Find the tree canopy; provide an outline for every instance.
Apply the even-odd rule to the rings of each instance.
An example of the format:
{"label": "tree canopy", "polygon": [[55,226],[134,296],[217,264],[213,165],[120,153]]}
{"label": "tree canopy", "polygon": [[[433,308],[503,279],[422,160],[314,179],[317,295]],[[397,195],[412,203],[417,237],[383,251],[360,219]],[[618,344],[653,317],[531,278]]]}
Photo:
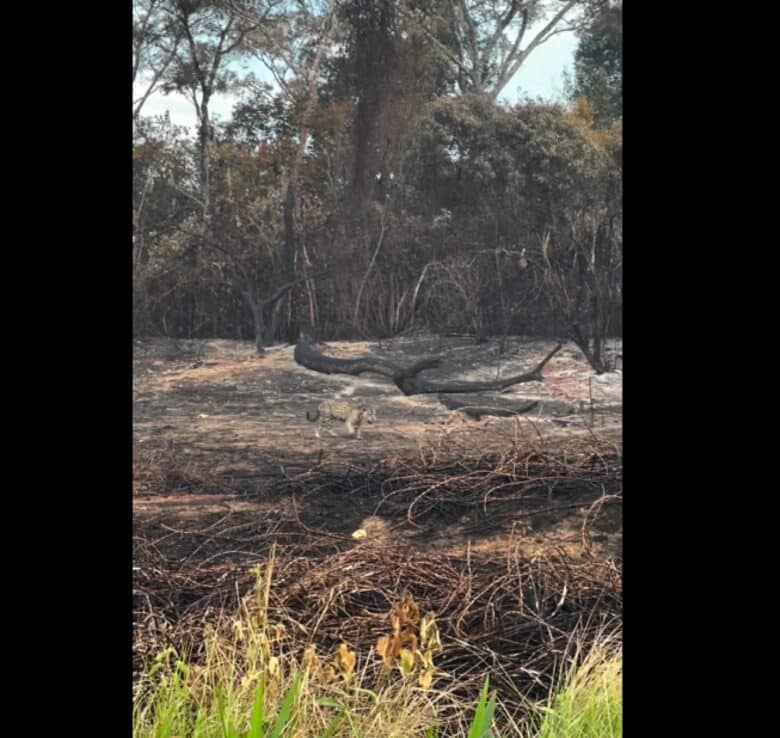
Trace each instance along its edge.
{"label": "tree canopy", "polygon": [[[134,0],[133,74],[141,93],[134,101],[133,175],[135,331],[142,335],[255,338],[259,350],[271,340],[295,340],[302,328],[324,337],[389,336],[416,326],[484,335],[514,333],[578,334],[592,354],[603,337],[620,331],[622,253],[622,7],[608,2],[384,0],[222,0]],[[498,103],[499,96],[535,49],[560,32],[577,32],[579,41],[566,102]],[[197,124],[194,137],[164,118],[143,115],[150,95],[179,93],[191,102]],[[211,109],[215,95],[230,89],[237,96],[231,118],[215,121]],[[249,62],[264,68],[264,79],[246,69]]]}

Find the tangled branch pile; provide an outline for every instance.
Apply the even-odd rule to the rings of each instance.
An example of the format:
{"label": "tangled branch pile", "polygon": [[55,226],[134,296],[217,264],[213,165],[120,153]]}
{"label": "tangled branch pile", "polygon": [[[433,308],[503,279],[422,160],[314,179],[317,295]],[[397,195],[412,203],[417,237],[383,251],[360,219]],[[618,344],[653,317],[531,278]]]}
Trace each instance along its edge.
{"label": "tangled branch pile", "polygon": [[[514,548],[502,554],[475,553],[459,556],[414,552],[405,547],[367,544],[317,560],[289,554],[278,559],[270,600],[269,618],[297,639],[300,652],[312,644],[321,652],[336,652],[340,643],[347,643],[358,655],[360,669],[366,659],[381,663],[374,647],[388,631],[388,614],[407,593],[425,610],[435,612],[443,646],[435,661],[434,685],[474,702],[487,672],[508,710],[519,715],[524,709],[523,698],[543,698],[552,683],[555,669],[573,639],[586,643],[621,616],[621,572],[610,562],[592,562],[576,565],[560,552],[536,560],[524,557]],[[156,633],[137,633],[136,645],[149,653],[150,637],[158,647],[166,643],[198,642],[198,631],[204,620],[189,617]],[[221,577],[229,589],[237,586],[224,569]],[[248,587],[251,575],[237,577]]]}
{"label": "tangled branch pile", "polygon": [[384,460],[370,468],[320,466],[277,482],[266,493],[280,501],[276,511],[245,516],[229,511],[201,528],[177,528],[158,522],[145,525],[135,538],[134,604],[136,668],[163,646],[198,642],[202,628],[220,612],[230,612],[253,584],[252,564],[265,562],[272,546],[278,546],[268,618],[285,626],[297,650],[315,646],[319,652],[334,652],[345,642],[363,664],[382,661],[375,647],[389,630],[388,615],[407,594],[426,612],[434,612],[443,647],[435,660],[434,685],[474,701],[488,671],[507,709],[522,713],[523,697],[544,696],[552,683],[554,671],[573,639],[587,643],[604,627],[619,622],[622,601],[620,562],[583,557],[576,559],[551,544],[541,556],[522,553],[522,540],[511,533],[501,550],[468,550],[455,554],[418,544],[412,535],[354,541],[349,526],[325,530],[320,519],[306,517],[330,499],[341,505],[368,495],[377,510],[413,534],[451,509],[478,511],[481,516],[471,527],[510,529],[515,519],[566,510],[575,513],[583,531],[584,554],[589,553],[587,529],[607,502],[621,501],[622,473],[618,449],[582,444],[545,450],[512,448],[501,454],[467,458],[430,451],[413,458]]}
{"label": "tangled branch pile", "polygon": [[276,486],[279,492],[297,495],[300,500],[321,499],[324,493],[336,493],[344,499],[354,499],[356,495],[371,495],[377,498],[375,514],[404,514],[408,523],[417,526],[434,512],[444,517],[457,517],[466,511],[479,510],[483,515],[475,526],[481,530],[509,523],[518,518],[586,506],[605,496],[616,497],[622,493],[622,457],[618,446],[607,442],[597,443],[589,439],[568,441],[546,449],[541,445],[531,446],[514,443],[501,453],[486,453],[474,456],[470,447],[459,448],[451,443],[444,448],[419,449],[419,455],[384,459],[369,469],[358,466],[318,466],[282,481]]}

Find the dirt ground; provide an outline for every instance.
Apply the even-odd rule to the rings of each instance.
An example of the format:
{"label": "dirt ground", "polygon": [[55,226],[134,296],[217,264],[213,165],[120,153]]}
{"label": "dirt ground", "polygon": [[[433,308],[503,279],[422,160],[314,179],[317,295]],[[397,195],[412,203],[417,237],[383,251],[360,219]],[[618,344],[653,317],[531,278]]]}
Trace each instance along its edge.
{"label": "dirt ground", "polygon": [[[576,557],[584,554],[581,530],[584,512],[599,494],[588,488],[530,493],[520,509],[512,501],[514,515],[489,513],[488,509],[444,510],[429,516],[422,525],[409,522],[403,509],[383,500],[380,485],[368,484],[345,495],[343,486],[294,484],[313,467],[348,476],[359,469],[370,479],[373,467],[389,457],[499,453],[514,444],[564,445],[576,438],[614,445],[619,454],[622,426],[622,370],[595,376],[577,347],[568,342],[543,370],[544,381],[515,385],[500,395],[512,400],[537,399],[540,405],[524,416],[473,421],[445,408],[433,394],[404,397],[388,379],[377,375],[323,375],[295,364],[292,346],[278,347],[259,357],[250,342],[141,340],[134,342],[134,522],[136,539],[152,540],[169,561],[183,562],[193,555],[228,556],[236,541],[227,536],[209,538],[204,532],[215,526],[243,529],[255,525],[269,531],[293,518],[314,536],[330,537],[341,545],[362,545],[349,534],[362,527],[370,538],[399,538],[416,548],[462,551],[467,546],[496,550],[512,539],[530,552],[556,548]],[[347,357],[370,354],[408,363],[434,355],[445,357],[440,368],[425,372],[426,379],[490,379],[529,370],[555,345],[555,341],[510,338],[502,356],[496,340],[476,345],[473,339],[417,336],[378,342],[332,342],[319,347],[329,355]],[[304,413],[328,397],[371,403],[376,409],[377,423],[364,427],[362,441],[348,437],[342,426],[334,426],[335,435],[317,439]],[[605,505],[593,530],[591,552],[604,557],[619,557],[622,538],[621,505]]]}

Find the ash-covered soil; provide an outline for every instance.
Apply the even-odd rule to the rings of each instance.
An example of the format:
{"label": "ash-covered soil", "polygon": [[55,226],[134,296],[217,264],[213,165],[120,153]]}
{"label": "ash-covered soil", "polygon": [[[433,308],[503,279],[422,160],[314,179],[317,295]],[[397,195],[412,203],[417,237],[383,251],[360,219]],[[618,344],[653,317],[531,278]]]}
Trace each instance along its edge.
{"label": "ash-covered soil", "polygon": [[[134,513],[137,535],[169,543],[175,560],[202,544],[203,530],[215,525],[279,527],[278,521],[294,521],[314,534],[328,534],[358,546],[349,536],[355,529],[366,528],[369,538],[402,538],[416,546],[461,549],[467,544],[494,549],[515,534],[530,552],[556,546],[575,556],[583,553],[582,521],[587,508],[599,495],[589,485],[533,489],[525,496],[522,510],[514,500],[495,499],[480,512],[474,505],[433,507],[422,521],[408,515],[404,498],[385,499],[382,474],[373,469],[384,460],[417,456],[424,465],[440,459],[505,453],[508,448],[538,447],[551,449],[576,444],[612,445],[619,454],[622,419],[622,371],[595,376],[577,347],[568,342],[543,370],[544,381],[523,383],[486,398],[473,394],[476,403],[496,405],[502,401],[539,400],[537,408],[516,418],[469,419],[441,404],[435,395],[403,396],[389,380],[377,375],[323,375],[295,364],[292,345],[276,348],[259,357],[250,342],[218,341],[136,340],[134,348]],[[408,363],[435,355],[443,356],[442,366],[424,373],[427,379],[490,379],[527,371],[555,346],[556,341],[509,338],[502,356],[495,341],[477,344],[471,339],[418,336],[377,342],[331,342],[318,347],[327,355],[349,357],[370,354]],[[350,438],[339,423],[319,440],[304,413],[328,397],[374,405],[378,422],[364,427],[362,440]],[[589,549],[610,556],[619,555],[622,505],[603,505],[594,523]],[[219,553],[220,541],[211,541],[208,549]],[[171,535],[170,530],[190,531],[190,535]],[[366,484],[353,482],[362,473]]]}

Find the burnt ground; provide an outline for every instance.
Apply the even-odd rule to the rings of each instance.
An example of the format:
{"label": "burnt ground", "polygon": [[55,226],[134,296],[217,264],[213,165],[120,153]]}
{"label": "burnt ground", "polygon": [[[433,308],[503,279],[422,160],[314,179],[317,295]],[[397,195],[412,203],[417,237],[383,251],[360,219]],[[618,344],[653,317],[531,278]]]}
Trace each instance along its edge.
{"label": "burnt ground", "polygon": [[[326,652],[345,641],[366,659],[387,625],[388,612],[408,590],[424,608],[436,612],[445,648],[436,668],[442,685],[461,690],[472,705],[484,680],[478,665],[488,664],[505,709],[519,718],[525,708],[517,693],[543,699],[552,683],[560,656],[572,641],[595,638],[602,625],[621,620],[622,533],[621,371],[595,377],[577,348],[569,343],[543,369],[544,382],[527,382],[480,400],[479,405],[539,400],[534,410],[521,416],[474,421],[444,407],[434,395],[405,397],[383,376],[322,375],[296,365],[291,345],[256,355],[251,344],[232,341],[153,341],[137,341],[134,347],[134,585],[134,674],[167,644],[199,643],[203,627],[223,608],[233,613],[238,597],[253,586],[252,564],[267,561],[272,546],[277,547],[271,603],[276,621]],[[425,374],[432,379],[488,379],[530,370],[556,343],[551,341],[510,339],[502,356],[496,344],[418,336],[382,342],[335,342],[319,348],[333,356],[380,355],[404,363],[442,354],[442,366]],[[349,438],[340,426],[319,441],[304,414],[327,397],[374,404],[378,422],[365,427],[362,441]]]}
{"label": "burnt ground", "polygon": [[[415,547],[463,550],[466,544],[494,549],[505,544],[512,530],[528,552],[557,547],[576,557],[583,553],[582,526],[584,509],[602,494],[587,484],[531,489],[520,505],[514,497],[502,511],[500,500],[481,506],[440,505],[423,521],[410,519],[399,500],[386,501],[382,481],[393,473],[382,469],[383,459],[404,458],[430,465],[441,459],[505,453],[507,448],[560,448],[572,443],[620,447],[622,371],[595,376],[574,344],[567,343],[543,370],[544,381],[518,384],[501,394],[511,400],[536,399],[540,404],[525,416],[474,421],[444,407],[433,394],[404,397],[390,381],[377,375],[323,375],[295,364],[292,346],[275,348],[257,357],[250,342],[218,340],[201,341],[139,340],[134,345],[134,520],[136,536],[147,539],[165,530],[204,530],[221,519],[239,527],[256,520],[277,521],[294,519],[306,529],[342,539],[363,526],[369,535],[403,539]],[[473,340],[420,336],[377,342],[332,342],[320,348],[329,355],[349,357],[368,353],[410,363],[434,354],[444,356],[443,366],[425,373],[431,379],[489,379],[530,369],[556,344],[552,341],[510,338],[504,355],[499,355],[497,341],[475,344]],[[364,428],[362,441],[349,438],[338,424],[334,435],[317,439],[304,413],[326,397],[373,403],[378,421]],[[600,508],[590,551],[605,556],[619,555],[621,536],[620,505]],[[201,545],[203,536],[167,536],[166,541],[175,560]],[[209,550],[219,553],[219,543],[211,540]],[[362,474],[365,484],[353,481]]]}

